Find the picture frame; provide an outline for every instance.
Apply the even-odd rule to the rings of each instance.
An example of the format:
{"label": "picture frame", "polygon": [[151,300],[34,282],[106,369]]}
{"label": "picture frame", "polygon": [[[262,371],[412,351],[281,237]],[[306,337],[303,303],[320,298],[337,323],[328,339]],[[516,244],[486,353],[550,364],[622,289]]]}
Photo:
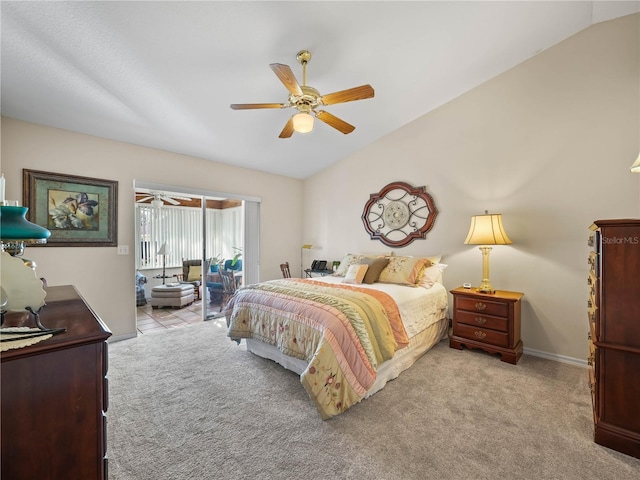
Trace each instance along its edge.
{"label": "picture frame", "polygon": [[117,214],[118,182],[110,180],[35,170],[23,169],[23,205],[29,208],[27,215],[29,221],[51,230],[51,236],[43,246],[112,247],[117,246]]}

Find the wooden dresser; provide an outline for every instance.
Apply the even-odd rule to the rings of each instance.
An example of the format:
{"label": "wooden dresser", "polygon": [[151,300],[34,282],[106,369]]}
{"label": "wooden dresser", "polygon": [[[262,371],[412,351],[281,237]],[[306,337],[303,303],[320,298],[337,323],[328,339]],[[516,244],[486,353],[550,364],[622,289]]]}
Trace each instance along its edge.
{"label": "wooden dresser", "polygon": [[523,344],[520,337],[521,327],[521,300],[524,294],[517,292],[504,291],[498,290],[492,294],[479,293],[476,288],[466,288],[461,287],[451,290],[453,297],[453,312],[452,335],[450,339],[450,347],[460,349],[464,346],[481,349],[492,354],[501,354],[501,361],[517,364],[523,352]]}
{"label": "wooden dresser", "polygon": [[594,419],[594,441],[599,444],[635,457],[640,458],[640,220],[598,220],[592,225],[589,243],[592,249],[589,256],[590,273],[588,278],[589,290],[588,308],[590,351],[588,362],[590,366],[590,387],[592,395]]}
{"label": "wooden dresser", "polygon": [[[112,334],[81,297],[73,286],[47,287],[46,306],[41,310],[40,319],[46,328],[67,328],[65,332],[30,346],[0,353],[1,367],[0,393],[1,423],[1,478],[14,480],[77,479],[107,479],[106,438],[106,413],[108,405],[107,366],[107,338]],[[35,326],[33,319],[22,313],[9,313],[3,326]]]}

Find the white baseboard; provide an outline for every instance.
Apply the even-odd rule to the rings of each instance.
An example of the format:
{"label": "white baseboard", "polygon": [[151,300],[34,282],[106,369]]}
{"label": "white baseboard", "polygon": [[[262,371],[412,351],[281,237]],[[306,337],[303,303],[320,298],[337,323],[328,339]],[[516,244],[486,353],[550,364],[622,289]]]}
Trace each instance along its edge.
{"label": "white baseboard", "polygon": [[522,353],[534,356],[569,364],[580,367],[587,368],[588,366],[586,359],[584,360],[546,352],[525,347]]}
{"label": "white baseboard", "polygon": [[117,336],[111,336],[108,340],[109,343],[111,343],[128,339],[137,337],[137,333],[135,332],[131,333]]}

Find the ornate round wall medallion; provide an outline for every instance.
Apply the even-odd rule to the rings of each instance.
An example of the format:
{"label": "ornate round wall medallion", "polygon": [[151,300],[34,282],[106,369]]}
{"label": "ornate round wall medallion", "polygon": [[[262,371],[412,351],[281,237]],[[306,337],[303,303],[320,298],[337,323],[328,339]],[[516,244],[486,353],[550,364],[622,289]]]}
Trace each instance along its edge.
{"label": "ornate round wall medallion", "polygon": [[425,238],[427,233],[432,227],[438,213],[431,196],[427,193],[424,186],[415,187],[403,182],[393,182],[386,186],[378,193],[371,194],[369,201],[365,204],[364,211],[361,218],[367,231],[372,239],[378,239],[386,245],[394,247],[401,247],[407,245],[417,238]]}
{"label": "ornate round wall medallion", "polygon": [[408,223],[409,219],[409,210],[406,204],[399,201],[391,201],[384,209],[384,218],[387,225],[394,228],[402,228]]}

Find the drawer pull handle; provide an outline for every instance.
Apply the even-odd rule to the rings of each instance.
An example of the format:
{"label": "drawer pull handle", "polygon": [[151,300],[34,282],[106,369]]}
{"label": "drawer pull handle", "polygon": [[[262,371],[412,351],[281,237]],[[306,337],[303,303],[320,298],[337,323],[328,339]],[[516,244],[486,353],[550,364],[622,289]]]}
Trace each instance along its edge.
{"label": "drawer pull handle", "polygon": [[475,331],[474,333],[476,337],[480,339],[484,339],[486,337],[486,333],[485,333],[481,331]]}
{"label": "drawer pull handle", "polygon": [[487,305],[481,302],[476,302],[475,305],[476,310],[483,311],[486,309]]}
{"label": "drawer pull handle", "polygon": [[483,325],[487,322],[486,318],[482,317],[475,317],[474,319],[478,324]]}

